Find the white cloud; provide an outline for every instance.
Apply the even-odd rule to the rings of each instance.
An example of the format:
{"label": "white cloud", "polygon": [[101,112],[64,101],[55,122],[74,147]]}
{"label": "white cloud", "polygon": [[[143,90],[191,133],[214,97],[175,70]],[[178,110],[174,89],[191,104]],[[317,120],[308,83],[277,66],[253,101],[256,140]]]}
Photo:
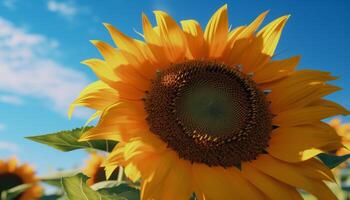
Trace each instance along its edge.
{"label": "white cloud", "polygon": [[0,151],[8,151],[14,154],[19,152],[20,150],[19,146],[16,144],[11,142],[1,141],[0,142]]}
{"label": "white cloud", "polygon": [[4,129],[6,128],[5,124],[0,123],[0,131],[6,130]]}
{"label": "white cloud", "polygon": [[[66,113],[68,106],[79,93],[82,88],[88,84],[86,76],[78,71],[66,67],[53,59],[51,55],[57,51],[58,42],[47,38],[43,35],[30,33],[20,28],[16,27],[9,21],[0,17],[0,92],[20,98],[22,96],[35,97],[44,100],[45,104],[62,113]],[[9,100],[7,96],[4,101]]]}
{"label": "white cloud", "polygon": [[0,95],[0,102],[14,105],[21,105],[23,104],[23,100],[19,97],[14,95]]}
{"label": "white cloud", "polygon": [[78,12],[78,8],[76,6],[73,2],[58,2],[54,0],[49,0],[47,4],[47,7],[49,11],[56,13],[68,19],[72,19]]}
{"label": "white cloud", "polygon": [[3,0],[3,2],[2,2],[5,7],[12,10],[15,9],[16,4],[17,0]]}

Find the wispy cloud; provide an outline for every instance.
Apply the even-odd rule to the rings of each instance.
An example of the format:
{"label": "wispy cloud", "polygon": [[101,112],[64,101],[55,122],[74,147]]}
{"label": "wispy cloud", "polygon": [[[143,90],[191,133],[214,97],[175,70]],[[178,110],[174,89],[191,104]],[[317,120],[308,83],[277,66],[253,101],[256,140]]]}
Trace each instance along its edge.
{"label": "wispy cloud", "polygon": [[12,10],[13,9],[15,9],[17,1],[18,0],[3,0],[2,3],[5,7]]}
{"label": "wispy cloud", "polygon": [[23,104],[23,100],[19,97],[14,95],[0,95],[0,102],[14,105],[21,105]]}
{"label": "wispy cloud", "polygon": [[[35,97],[44,101],[46,105],[62,113],[65,113],[70,103],[77,95],[80,91],[88,82],[86,76],[78,71],[66,67],[49,56],[56,52],[59,45],[57,41],[50,39],[43,35],[29,33],[25,30],[17,27],[9,21],[0,17],[0,65],[1,69],[0,78],[0,92],[18,97],[24,96]],[[1,100],[9,101],[12,97],[7,96]]]}
{"label": "wispy cloud", "polygon": [[0,151],[7,151],[11,153],[11,154],[15,154],[19,152],[20,150],[19,146],[17,144],[10,142],[4,141],[0,141]]}
{"label": "wispy cloud", "polygon": [[67,19],[71,19],[78,14],[79,9],[77,7],[73,2],[60,2],[53,0],[49,0],[47,3],[47,7],[49,11],[56,13],[63,17]]}
{"label": "wispy cloud", "polygon": [[6,126],[4,125],[6,124],[0,123],[0,132],[4,130],[5,130]]}

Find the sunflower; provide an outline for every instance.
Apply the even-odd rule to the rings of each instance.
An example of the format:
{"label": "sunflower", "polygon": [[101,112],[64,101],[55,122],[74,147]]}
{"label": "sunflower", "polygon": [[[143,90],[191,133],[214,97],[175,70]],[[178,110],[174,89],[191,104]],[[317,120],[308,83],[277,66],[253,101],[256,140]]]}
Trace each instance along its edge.
{"label": "sunflower", "polygon": [[[84,169],[83,168],[83,173],[89,177],[90,177],[87,182],[88,185],[90,186],[96,183],[107,180],[105,174],[104,168],[101,166],[105,160],[105,157],[99,154],[95,153],[91,153],[89,158],[90,159],[86,160],[86,165]],[[118,171],[117,170],[108,178],[111,180],[117,180],[118,175]]]}
{"label": "sunflower", "polygon": [[42,193],[42,188],[38,185],[38,181],[35,175],[33,170],[28,164],[18,165],[18,163],[17,159],[13,157],[7,161],[0,160],[0,194],[4,191],[17,186],[24,184],[32,184],[32,186],[26,190],[15,199],[24,200],[34,200],[39,199]]}
{"label": "sunflower", "polygon": [[98,124],[83,135],[81,141],[106,139],[119,141],[104,163],[108,177],[120,165],[125,167],[126,176],[134,181],[141,180],[141,199],[174,199],[178,200],[187,199],[194,193],[198,199],[302,199],[297,189],[302,189],[321,199],[337,199],[323,181],[333,181],[333,176],[330,170],[315,157],[318,153],[332,150],[341,146],[341,139],[330,126],[320,120],[331,116],[349,113],[346,109],[331,101],[321,98],[340,89],[326,82],[336,79],[330,73],[313,70],[295,70],[300,56],[279,60],[272,60],[280,35],[289,15],[280,17],[258,30],[268,12],[261,13],[251,24],[230,30],[226,4],[214,13],[203,31],[199,23],[194,20],[182,20],[180,26],[164,11],[154,11],[157,25],[153,27],[146,15],[142,15],[143,34],[144,42],[128,37],[110,24],[104,24],[118,48],[101,41],[93,40],[92,43],[98,48],[104,59],[89,59],[82,62],[91,68],[100,79],[85,88],[77,99],[73,102],[69,111],[70,116],[75,106],[85,106],[97,110],[94,116],[100,116]]}
{"label": "sunflower", "polygon": [[335,154],[341,156],[349,153],[350,145],[350,123],[342,123],[340,119],[338,118],[334,118],[329,122],[330,126],[334,128],[339,136],[343,139],[341,140],[344,147],[340,148],[335,151]]}

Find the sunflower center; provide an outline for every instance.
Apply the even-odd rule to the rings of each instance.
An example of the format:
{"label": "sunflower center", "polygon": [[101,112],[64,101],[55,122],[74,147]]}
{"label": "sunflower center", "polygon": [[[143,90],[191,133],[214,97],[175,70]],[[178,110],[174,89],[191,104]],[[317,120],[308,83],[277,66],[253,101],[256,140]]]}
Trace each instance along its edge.
{"label": "sunflower center", "polygon": [[18,186],[24,183],[22,179],[18,175],[11,173],[2,173],[4,174],[0,174],[0,194],[4,191],[5,191],[12,188],[16,186]]}
{"label": "sunflower center", "polygon": [[145,95],[145,108],[148,114],[147,121],[151,131],[167,143],[169,147],[176,151],[179,156],[192,162],[204,163],[210,166],[238,166],[243,161],[251,161],[266,150],[271,128],[271,116],[265,96],[251,79],[235,68],[214,62],[204,61],[187,61],[183,63],[175,64],[165,70],[157,73],[157,77],[152,83],[151,89]]}

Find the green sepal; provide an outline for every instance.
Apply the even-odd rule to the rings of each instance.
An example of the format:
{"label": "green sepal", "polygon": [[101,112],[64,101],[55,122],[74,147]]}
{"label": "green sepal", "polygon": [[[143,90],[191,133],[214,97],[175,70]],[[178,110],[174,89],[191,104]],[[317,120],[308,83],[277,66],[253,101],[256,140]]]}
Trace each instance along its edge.
{"label": "green sepal", "polygon": [[328,168],[332,169],[336,167],[350,158],[350,154],[347,154],[342,156],[338,156],[330,154],[325,153],[321,153],[317,155],[317,159],[318,157]]}
{"label": "green sepal", "polygon": [[42,135],[26,137],[26,138],[39,143],[45,144],[61,151],[65,152],[74,150],[79,149],[84,149],[89,148],[110,152],[114,148],[117,143],[116,141],[105,140],[87,141],[80,142],[78,141],[81,136],[85,131],[86,131],[93,127],[91,126],[87,127],[83,127],[70,130],[61,131],[54,133]]}

